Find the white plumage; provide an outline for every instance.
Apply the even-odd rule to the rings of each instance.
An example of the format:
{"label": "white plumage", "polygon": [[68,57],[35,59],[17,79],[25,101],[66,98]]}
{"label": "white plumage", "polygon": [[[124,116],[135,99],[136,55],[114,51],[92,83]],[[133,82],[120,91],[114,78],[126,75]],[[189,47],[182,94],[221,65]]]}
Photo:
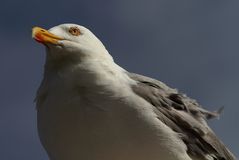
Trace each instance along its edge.
{"label": "white plumage", "polygon": [[47,52],[44,76],[43,80],[37,94],[38,130],[41,141],[51,160],[194,160],[198,159],[207,160],[217,160],[222,159],[231,160],[235,159],[231,153],[226,148],[216,137],[206,123],[205,119],[217,116],[218,112],[210,112],[203,109],[193,100],[168,87],[161,82],[152,79],[128,72],[116,64],[113,59],[99,39],[85,27],[73,24],[65,24],[54,27],[48,31],[38,27],[33,28],[33,37],[38,41],[46,45]]}

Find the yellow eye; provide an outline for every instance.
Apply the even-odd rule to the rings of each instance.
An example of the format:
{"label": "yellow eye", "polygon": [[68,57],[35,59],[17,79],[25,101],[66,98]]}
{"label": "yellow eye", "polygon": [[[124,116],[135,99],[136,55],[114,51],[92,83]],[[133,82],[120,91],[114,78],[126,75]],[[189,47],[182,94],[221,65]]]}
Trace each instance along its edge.
{"label": "yellow eye", "polygon": [[82,33],[80,33],[80,29],[77,27],[70,27],[69,32],[70,33],[74,36],[78,36]]}

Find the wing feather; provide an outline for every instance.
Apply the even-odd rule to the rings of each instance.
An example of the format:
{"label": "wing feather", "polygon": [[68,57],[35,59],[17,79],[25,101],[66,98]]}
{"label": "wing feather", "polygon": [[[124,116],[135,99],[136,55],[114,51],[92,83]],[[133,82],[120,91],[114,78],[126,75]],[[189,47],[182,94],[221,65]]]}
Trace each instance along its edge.
{"label": "wing feather", "polygon": [[218,116],[222,109],[219,109],[219,111],[213,112],[208,111],[204,109],[194,100],[190,98],[185,95],[180,93],[175,89],[170,88],[163,83],[154,79],[133,73],[128,73],[129,77],[134,80],[137,81],[137,85],[132,85],[132,90],[139,96],[143,98],[154,106],[155,112],[160,120],[167,125],[174,131],[178,133],[187,147],[188,154],[192,157],[196,157],[203,160],[208,160],[208,158],[215,160],[233,160],[237,159],[234,156],[216,136],[212,130],[208,126],[206,120],[207,119],[213,118]]}

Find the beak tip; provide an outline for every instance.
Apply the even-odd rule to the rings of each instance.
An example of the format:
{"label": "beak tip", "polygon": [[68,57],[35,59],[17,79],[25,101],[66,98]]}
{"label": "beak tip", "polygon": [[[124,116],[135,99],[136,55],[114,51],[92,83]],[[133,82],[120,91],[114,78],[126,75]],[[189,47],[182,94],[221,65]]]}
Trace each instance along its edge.
{"label": "beak tip", "polygon": [[63,40],[63,38],[53,34],[46,30],[40,27],[34,26],[36,27],[32,27],[32,38],[36,40],[37,42],[44,43],[48,43],[57,44],[58,42],[58,40]]}

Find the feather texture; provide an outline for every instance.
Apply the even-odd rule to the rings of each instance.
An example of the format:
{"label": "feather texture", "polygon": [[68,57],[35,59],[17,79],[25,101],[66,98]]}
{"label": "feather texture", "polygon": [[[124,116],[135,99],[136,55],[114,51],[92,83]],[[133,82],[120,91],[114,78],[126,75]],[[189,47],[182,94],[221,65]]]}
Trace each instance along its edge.
{"label": "feather texture", "polygon": [[207,126],[206,120],[214,117],[218,117],[221,110],[215,112],[211,112],[204,109],[194,100],[190,98],[185,95],[180,93],[176,90],[170,88],[161,82],[147,77],[132,73],[128,73],[129,77],[133,79],[138,82],[137,85],[132,85],[132,90],[141,97],[143,98],[154,106],[155,112],[158,116],[158,118],[173,130],[178,133],[183,141],[186,145],[188,154],[192,157],[199,157],[203,160],[208,160],[208,156],[215,160],[234,160],[236,159],[233,155],[223,144],[216,136],[211,129]]}

